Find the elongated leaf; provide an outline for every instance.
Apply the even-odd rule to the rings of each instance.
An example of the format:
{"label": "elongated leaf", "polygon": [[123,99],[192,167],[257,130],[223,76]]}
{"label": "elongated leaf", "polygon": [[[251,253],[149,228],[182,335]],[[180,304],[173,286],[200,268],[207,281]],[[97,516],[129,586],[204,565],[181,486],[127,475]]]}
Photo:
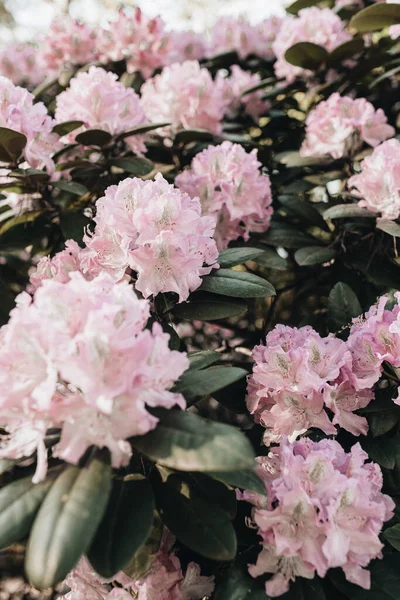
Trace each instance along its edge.
{"label": "elongated leaf", "polygon": [[368,415],[368,421],[371,433],[372,433],[373,437],[378,437],[383,435],[387,433],[393,429],[398,423],[400,419],[400,411],[394,404],[394,408],[391,410],[382,411],[378,413],[372,413]]}
{"label": "elongated leaf", "polygon": [[125,567],[135,554],[146,542],[152,530],[155,505],[152,489],[147,479],[128,481],[115,481],[106,511],[88,552],[88,557],[96,572],[105,577],[109,578]]}
{"label": "elongated leaf", "polygon": [[12,218],[7,220],[0,228],[0,236],[4,235],[8,231],[14,227],[18,225],[22,225],[34,222],[39,216],[43,214],[43,210],[33,211],[25,212]]}
{"label": "elongated leaf", "polygon": [[325,211],[323,215],[324,219],[350,218],[353,217],[363,217],[376,218],[376,214],[372,213],[372,212],[365,208],[360,207],[356,204],[342,204],[333,206]]}
{"label": "elongated leaf", "polygon": [[123,133],[118,136],[119,139],[123,139],[135,135],[144,134],[157,129],[169,126],[172,123],[168,122],[161,122],[159,123],[152,123],[140,125],[135,127],[128,131]]}
{"label": "elongated leaf", "polygon": [[381,230],[388,234],[393,236],[394,237],[400,237],[400,225],[394,221],[381,219],[377,221],[376,227]]}
{"label": "elongated leaf", "polygon": [[260,578],[256,579],[250,576],[245,565],[233,565],[225,574],[216,589],[214,596],[214,600],[269,600],[265,591],[265,585]]}
{"label": "elongated leaf", "polygon": [[274,159],[278,162],[285,164],[288,168],[301,167],[315,165],[322,165],[327,163],[330,161],[324,157],[302,157],[298,151],[285,151],[275,155]]}
{"label": "elongated leaf", "polygon": [[0,548],[4,548],[26,537],[30,530],[37,512],[51,486],[53,480],[50,476],[47,480],[41,483],[37,484],[32,483],[31,477],[21,479],[7,485],[0,490]]}
{"label": "elongated leaf", "polygon": [[373,438],[369,437],[362,440],[362,445],[371,460],[388,469],[394,469],[396,462],[397,448],[396,442],[390,438],[381,438],[383,437]]}
{"label": "elongated leaf", "polygon": [[10,162],[18,158],[25,147],[27,143],[27,139],[25,135],[21,133],[5,127],[0,127],[0,161],[6,162]]}
{"label": "elongated leaf", "polygon": [[255,471],[251,469],[247,469],[245,470],[223,472],[210,472],[209,475],[222,482],[231,486],[255,492],[259,494],[266,495],[266,488],[264,482],[259,477]]}
{"label": "elongated leaf", "polygon": [[320,2],[320,0],[296,0],[295,2],[289,5],[286,9],[287,12],[295,15],[301,10],[309,7],[314,6]]}
{"label": "elongated leaf", "polygon": [[221,358],[221,354],[218,352],[210,350],[206,350],[202,351],[195,351],[188,354],[188,357],[190,361],[190,370],[196,370],[203,369],[211,365],[217,361]]}
{"label": "elongated leaf", "polygon": [[189,302],[180,303],[174,307],[173,312],[176,317],[189,320],[212,321],[239,315],[243,313],[247,310],[247,305],[245,301],[237,298],[230,298],[204,292],[196,292],[195,294],[191,294],[189,298]]}
{"label": "elongated leaf", "polygon": [[83,121],[75,120],[70,120],[72,121],[68,121],[60,123],[59,123],[53,127],[53,132],[57,133],[60,136],[64,136],[78,128],[84,124]]}
{"label": "elongated leaf", "polygon": [[338,331],[343,327],[351,324],[352,319],[358,316],[362,313],[362,308],[356,295],[348,285],[342,282],[338,282],[332,289],[329,295],[327,304],[328,310],[328,320],[333,331]]}
{"label": "elongated leaf", "polygon": [[228,269],[220,269],[213,273],[204,277],[200,289],[217,294],[240,298],[249,298],[273,296],[276,292],[272,285],[267,281],[257,276],[247,272],[235,271]]}
{"label": "elongated leaf", "polygon": [[88,550],[106,508],[111,488],[111,466],[95,458],[87,468],[69,467],[56,480],[41,507],[33,526],[27,549],[25,568],[28,579],[39,589],[51,587],[62,581],[79,560],[80,556]]}
{"label": "elongated leaf", "polygon": [[295,249],[314,244],[318,245],[318,241],[312,237],[300,231],[298,227],[279,222],[278,224],[277,222],[272,224],[266,235],[262,238],[262,242],[271,245],[279,247],[280,246],[290,249]]}
{"label": "elongated leaf", "polygon": [[363,9],[353,16],[350,22],[350,28],[357,30],[360,33],[364,33],[379,30],[400,23],[400,5],[396,4],[376,4]]}
{"label": "elongated leaf", "polygon": [[191,487],[181,481],[177,476],[173,475],[168,478],[165,483],[158,483],[155,487],[157,506],[163,521],[171,532],[185,545],[205,557],[214,560],[227,561],[233,559],[236,553],[236,538],[235,531],[226,512],[219,507],[201,499]]}
{"label": "elongated leaf", "polygon": [[77,143],[87,146],[95,146],[102,147],[106,145],[111,141],[112,137],[110,133],[106,131],[98,129],[89,129],[85,131],[78,134],[75,139]]}
{"label": "elongated leaf", "polygon": [[253,260],[263,254],[264,250],[256,248],[245,247],[239,248],[229,248],[221,252],[218,258],[218,262],[220,267],[227,268],[242,264],[248,261]]}
{"label": "elongated leaf", "polygon": [[298,42],[286,50],[285,55],[285,60],[292,65],[306,69],[313,70],[318,69],[322,63],[326,62],[329,56],[329,54],[325,48],[316,44],[309,42]]}
{"label": "elongated leaf", "polygon": [[210,131],[203,129],[186,129],[178,132],[175,137],[175,142],[178,143],[184,142],[185,143],[193,141],[209,141],[213,140],[214,136]]}
{"label": "elongated leaf", "polygon": [[75,195],[82,196],[88,192],[87,188],[83,185],[73,181],[69,181],[61,180],[59,181],[51,182],[51,186],[57,188]]}
{"label": "elongated leaf", "polygon": [[313,265],[322,264],[331,260],[335,257],[335,251],[330,248],[318,246],[309,246],[297,250],[294,256],[296,262],[301,266],[309,266]]}
{"label": "elongated leaf", "polygon": [[352,57],[360,52],[364,49],[364,42],[362,38],[354,38],[348,41],[341,44],[332,50],[329,55],[329,62],[332,63],[340,62],[344,60]]}
{"label": "elongated leaf", "polygon": [[111,161],[111,164],[118,167],[123,169],[129,173],[138,176],[145,176],[153,170],[154,166],[152,162],[144,158],[134,157],[125,157],[117,159]]}
{"label": "elongated leaf", "polygon": [[213,393],[247,376],[248,372],[244,369],[236,367],[226,366],[218,366],[200,370],[189,370],[184,373],[174,387],[174,391],[184,395],[189,404],[193,404],[202,397]]}
{"label": "elongated leaf", "polygon": [[240,469],[252,468],[254,455],[252,448],[246,437],[236,428],[224,424],[206,420],[192,413],[174,410],[157,409],[153,411],[160,420],[156,428],[144,436],[137,436],[131,439],[135,448],[153,460],[164,466],[184,471],[228,471]]}
{"label": "elongated leaf", "polygon": [[270,77],[262,80],[258,83],[257,84],[245,89],[241,94],[241,97],[246,96],[246,95],[257,91],[263,89],[269,85],[269,84],[277,82],[275,77]]}
{"label": "elongated leaf", "polygon": [[255,259],[255,261],[258,265],[272,269],[283,271],[288,269],[288,264],[286,259],[278,255],[277,252],[269,248],[265,248],[262,254]]}
{"label": "elongated leaf", "polygon": [[310,202],[286,195],[277,197],[284,208],[288,209],[289,214],[291,213],[299,217],[306,222],[326,230],[328,227],[320,213],[312,206]]}
{"label": "elongated leaf", "polygon": [[400,551],[400,524],[398,524],[385,530],[383,534],[384,539],[390,543],[397,551]]}
{"label": "elongated leaf", "polygon": [[155,559],[161,543],[163,531],[163,524],[157,511],[155,510],[153,523],[150,534],[146,542],[134,555],[124,567],[122,571],[135,581],[143,578],[150,568]]}

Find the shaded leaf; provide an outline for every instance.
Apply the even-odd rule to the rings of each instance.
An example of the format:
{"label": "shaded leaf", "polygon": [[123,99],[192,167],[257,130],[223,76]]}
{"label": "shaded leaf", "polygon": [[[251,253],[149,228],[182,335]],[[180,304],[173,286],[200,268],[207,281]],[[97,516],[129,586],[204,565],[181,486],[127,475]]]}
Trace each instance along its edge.
{"label": "shaded leaf", "polygon": [[199,370],[188,370],[182,375],[174,387],[174,391],[183,394],[190,406],[202,397],[209,395],[247,376],[248,372],[244,369],[238,367],[224,366],[220,366],[207,369]]}
{"label": "shaded leaf", "polygon": [[320,2],[320,0],[296,0],[296,1],[285,8],[288,13],[296,15],[298,12],[304,8],[308,8],[309,7],[314,6]]}
{"label": "shaded leaf", "polygon": [[379,30],[400,23],[400,5],[396,4],[377,4],[364,8],[353,16],[350,22],[349,27],[356,30],[361,33],[364,33]]}
{"label": "shaded leaf", "polygon": [[250,576],[246,567],[238,565],[234,565],[228,569],[219,583],[216,588],[214,596],[214,600],[268,600],[265,590],[265,585],[260,578],[254,578]]}
{"label": "shaded leaf", "polygon": [[381,220],[377,220],[376,228],[383,231],[388,234],[393,236],[394,237],[400,237],[400,225],[394,221],[390,220],[386,220],[380,219]]}
{"label": "shaded leaf", "polygon": [[292,213],[301,218],[306,222],[324,229],[329,229],[322,216],[312,205],[311,203],[306,200],[301,200],[291,196],[283,195],[278,197],[279,202],[286,208],[289,210],[289,214]]}
{"label": "shaded leaf", "polygon": [[108,144],[112,140],[112,135],[108,132],[103,130],[97,129],[89,129],[80,133],[76,136],[75,141],[85,146],[95,146],[102,147]]}
{"label": "shaded leaf", "polygon": [[158,123],[152,123],[140,125],[135,127],[128,131],[118,135],[118,139],[123,139],[135,135],[144,134],[157,129],[165,127],[172,124],[169,122],[162,122]]}
{"label": "shaded leaf", "polygon": [[394,404],[395,408],[391,410],[382,411],[378,413],[374,413],[368,414],[368,422],[370,430],[374,438],[375,437],[382,436],[390,431],[398,424],[400,416],[400,409],[399,411]]}
{"label": "shaded leaf", "polygon": [[392,469],[395,468],[397,451],[396,442],[390,438],[389,439],[380,437],[376,438],[367,437],[362,439],[362,446],[368,454],[368,455],[371,460],[388,469]]}
{"label": "shaded leaf", "polygon": [[83,185],[73,181],[69,181],[62,180],[56,181],[50,183],[49,185],[70,193],[76,195],[81,196],[87,193],[88,189]]}
{"label": "shaded leaf", "polygon": [[295,227],[286,223],[275,222],[272,223],[270,228],[262,239],[262,242],[268,244],[279,247],[280,246],[290,249],[300,248],[305,246],[309,246],[313,244],[318,244],[318,241],[312,237],[300,231],[298,227]]}
{"label": "shaded leaf", "polygon": [[185,143],[193,141],[209,141],[213,140],[214,136],[210,131],[203,129],[185,129],[178,132],[175,136],[175,142],[178,143],[183,142]]}
{"label": "shaded leaf", "polygon": [[349,285],[339,281],[332,289],[329,295],[327,304],[328,312],[328,320],[333,331],[338,331],[343,327],[351,324],[352,319],[363,313],[362,308],[356,295]]}
{"label": "shaded leaf", "polygon": [[0,127],[0,161],[7,162],[7,163],[13,161],[20,156],[27,143],[27,137],[21,133],[5,127]]}
{"label": "shaded leaf", "polygon": [[264,483],[260,478],[255,471],[251,469],[223,472],[210,472],[207,474],[224,483],[232,486],[264,495],[266,495],[266,488]]}
{"label": "shaded leaf", "polygon": [[78,243],[78,244],[82,244],[82,241],[86,228],[91,221],[80,212],[77,211],[71,212],[64,212],[60,213],[60,224],[62,232],[66,240],[72,239]]}
{"label": "shaded leaf", "polygon": [[196,370],[203,369],[218,361],[221,357],[221,353],[211,350],[206,350],[202,351],[195,351],[188,354],[188,357],[190,361],[190,370]]}
{"label": "shaded leaf", "polygon": [[326,62],[329,56],[329,54],[325,48],[311,42],[298,42],[286,50],[285,55],[285,60],[292,65],[306,69],[313,70],[318,69],[322,63]]}
{"label": "shaded leaf", "polygon": [[84,121],[74,120],[70,120],[72,121],[67,121],[60,123],[59,123],[53,127],[53,132],[57,133],[61,137],[66,135],[85,124],[82,122]]}
{"label": "shaded leaf", "polygon": [[227,268],[242,264],[248,261],[253,260],[263,254],[264,250],[256,248],[246,247],[240,247],[236,248],[229,248],[221,252],[219,256],[217,261],[220,267]]}
{"label": "shaded leaf", "polygon": [[153,170],[154,166],[152,162],[144,158],[134,157],[123,157],[111,161],[111,164],[115,166],[123,169],[133,175],[138,176],[145,176]]}
{"label": "shaded leaf", "polygon": [[272,269],[279,270],[283,271],[288,269],[288,264],[286,259],[279,256],[274,250],[267,248],[269,249],[264,249],[263,254],[257,257],[255,261],[258,265]]}
{"label": "shaded leaf", "polygon": [[262,278],[247,272],[235,271],[228,269],[219,269],[211,274],[204,276],[200,289],[206,291],[217,294],[240,298],[249,298],[273,296],[276,292],[272,285],[267,281]]}
{"label": "shaded leaf", "polygon": [[400,524],[398,524],[394,526],[387,529],[383,532],[383,536],[385,540],[389,542],[397,551],[400,551]]}
{"label": "shaded leaf", "polygon": [[189,295],[189,302],[180,303],[174,307],[173,314],[179,318],[189,320],[212,321],[239,315],[247,310],[247,305],[245,301],[235,298],[222,297],[218,295],[199,292]]}
{"label": "shaded leaf", "polygon": [[330,207],[323,214],[324,219],[348,218],[353,217],[363,217],[376,218],[376,214],[372,213],[372,212],[365,208],[360,207],[356,204],[341,204]]}
{"label": "shaded leaf", "polygon": [[331,51],[328,59],[330,63],[333,63],[342,61],[352,57],[360,52],[364,49],[364,42],[362,38],[354,38],[343,43],[338,46]]}
{"label": "shaded leaf", "polygon": [[299,249],[295,252],[294,257],[296,262],[301,266],[309,266],[318,264],[322,264],[331,260],[335,257],[335,251],[331,248],[319,246],[310,246]]}

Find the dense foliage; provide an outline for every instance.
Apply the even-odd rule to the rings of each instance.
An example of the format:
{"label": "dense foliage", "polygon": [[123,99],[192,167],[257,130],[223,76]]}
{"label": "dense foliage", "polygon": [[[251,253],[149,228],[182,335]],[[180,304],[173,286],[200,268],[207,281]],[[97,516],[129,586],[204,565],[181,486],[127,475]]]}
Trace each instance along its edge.
{"label": "dense foliage", "polygon": [[0,213],[0,471],[0,548],[24,542],[26,578],[38,589],[52,588],[65,581],[68,599],[167,600],[261,600],[274,597],[319,600],[386,600],[400,595],[400,257],[400,138],[399,134],[400,4],[356,0],[299,0],[288,8],[288,16],[252,25],[245,19],[221,18],[208,37],[191,32],[167,31],[161,18],[149,19],[139,10],[121,10],[105,28],[93,28],[66,18],[56,22],[37,44],[10,45],[0,56],[0,159],[2,163]]}

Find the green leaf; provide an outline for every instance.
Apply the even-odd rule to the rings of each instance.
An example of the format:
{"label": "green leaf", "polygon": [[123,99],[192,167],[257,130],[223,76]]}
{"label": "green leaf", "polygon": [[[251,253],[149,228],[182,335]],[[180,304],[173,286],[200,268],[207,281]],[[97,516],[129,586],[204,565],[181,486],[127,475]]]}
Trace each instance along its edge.
{"label": "green leaf", "polygon": [[400,5],[396,4],[376,4],[363,9],[353,16],[350,22],[349,27],[354,30],[358,31],[360,33],[364,33],[383,29],[400,23]]}
{"label": "green leaf", "polygon": [[332,63],[340,62],[347,59],[352,57],[360,52],[364,49],[364,42],[362,38],[354,38],[341,44],[332,50],[329,55],[329,62]]}
{"label": "green leaf", "polygon": [[350,600],[398,600],[398,592],[400,588],[400,574],[399,554],[395,553],[386,556],[381,560],[375,560],[367,567],[371,574],[371,590],[365,590],[356,585],[348,583],[345,579],[341,569],[329,570],[328,577],[335,587],[345,594]]}
{"label": "green leaf", "polygon": [[229,248],[221,252],[218,258],[217,262],[219,263],[220,267],[227,268],[242,264],[248,261],[253,260],[259,256],[264,253],[264,250],[256,248],[244,247],[240,247],[236,248]]}
{"label": "green leaf", "polygon": [[217,320],[239,315],[243,313],[247,310],[247,305],[245,301],[237,298],[222,297],[215,294],[209,294],[205,292],[197,292],[189,296],[189,302],[180,303],[174,307],[173,314],[180,319],[192,320],[209,321]]}
{"label": "green leaf", "polygon": [[281,600],[327,600],[322,584],[320,579],[315,576],[310,580],[302,578],[298,578],[293,582],[290,585],[289,591],[281,596]]}
{"label": "green leaf", "polygon": [[35,211],[25,212],[9,219],[2,224],[0,228],[0,236],[1,236],[14,227],[18,225],[22,225],[34,222],[39,216],[43,214],[43,210],[39,210]]}
{"label": "green leaf", "polygon": [[269,248],[263,250],[263,254],[256,258],[255,261],[260,266],[272,269],[283,271],[288,269],[288,264],[286,259],[278,255],[277,252]]}
{"label": "green leaf", "polygon": [[374,438],[367,437],[362,439],[362,446],[368,454],[369,458],[383,467],[389,469],[393,469],[396,463],[397,447],[395,440],[380,437]]}
{"label": "green leaf", "polygon": [[227,561],[232,560],[236,553],[236,538],[235,531],[227,513],[219,507],[201,499],[187,483],[182,482],[178,476],[172,475],[163,483],[159,482],[155,487],[157,506],[163,521],[168,528],[184,545],[203,556],[212,560]]}
{"label": "green leaf", "polygon": [[363,312],[359,301],[356,295],[349,285],[339,281],[332,289],[329,295],[327,304],[328,312],[328,320],[333,331],[338,331],[343,327],[351,324],[352,319],[359,316]]}
{"label": "green leaf", "polygon": [[286,11],[291,14],[297,15],[298,12],[304,8],[308,8],[312,6],[314,6],[320,2],[322,0],[297,0],[286,8]]}
{"label": "green leaf", "polygon": [[198,370],[203,369],[218,361],[221,357],[221,354],[218,352],[210,350],[205,350],[203,351],[195,351],[188,354],[188,357],[190,361],[190,370]]}
{"label": "green leaf", "polygon": [[27,549],[25,566],[27,577],[37,589],[43,589],[54,586],[63,579],[76,564],[82,554],[88,550],[106,508],[111,489],[111,466],[98,459],[93,459],[88,467],[81,469],[75,466],[67,468],[55,481],[40,509],[33,526]]}
{"label": "green leaf", "polygon": [[114,166],[118,167],[138,177],[147,175],[149,173],[153,170],[154,166],[152,162],[144,158],[134,157],[125,157],[117,159],[111,161],[110,164]]}
{"label": "green leaf", "polygon": [[76,136],[75,141],[85,146],[95,146],[102,147],[108,144],[112,140],[112,135],[108,132],[103,130],[97,129],[89,129],[80,133]]}
{"label": "green leaf", "polygon": [[126,566],[133,556],[146,542],[152,530],[155,504],[152,488],[146,479],[141,480],[123,481],[115,480],[106,512],[94,538],[88,553],[89,560],[97,573],[104,577],[109,578]]}
{"label": "green leaf", "polygon": [[132,438],[132,442],[135,448],[153,460],[164,466],[183,471],[197,471],[201,472],[214,471],[227,471],[252,468],[254,463],[254,456],[252,448],[246,437],[237,429],[228,425],[206,420],[192,413],[174,410],[157,409],[153,411],[160,420],[156,428],[145,435]]}
{"label": "green leaf", "polygon": [[61,137],[66,135],[85,124],[84,123],[83,121],[75,120],[70,120],[72,121],[68,121],[60,123],[59,123],[53,127],[53,132],[57,133]]}
{"label": "green leaf", "polygon": [[29,180],[29,183],[36,183],[44,181],[49,179],[49,174],[44,171],[38,169],[28,168],[27,169],[18,168],[9,173],[9,177],[10,176],[18,178],[25,179]]}
{"label": "green leaf", "polygon": [[200,370],[188,370],[182,375],[174,387],[174,391],[178,393],[182,393],[185,397],[189,405],[193,404],[202,397],[209,395],[247,376],[248,372],[244,369],[238,367],[224,366],[218,366]]}
{"label": "green leaf", "polygon": [[178,132],[175,136],[175,143],[182,143],[180,142],[187,143],[193,141],[210,141],[214,139],[214,135],[210,131],[203,129],[185,129]]}
{"label": "green leaf", "polygon": [[387,529],[383,532],[383,536],[385,540],[389,542],[397,551],[400,551],[400,524],[398,524],[394,526]]}
{"label": "green leaf", "polygon": [[397,425],[399,421],[400,412],[396,407],[392,410],[388,410],[377,413],[372,413],[368,415],[368,421],[370,430],[374,438],[381,436],[387,433],[393,429]]}
{"label": "green leaf", "polygon": [[309,42],[298,42],[286,50],[285,55],[285,60],[292,65],[306,69],[315,70],[319,68],[322,64],[328,60],[329,54],[325,48],[316,44]]}
{"label": "green leaf", "polygon": [[286,223],[276,222],[270,225],[272,226],[263,237],[261,242],[279,247],[280,246],[289,249],[295,249],[314,244],[312,243],[318,244],[317,240],[299,230],[299,228]]}
{"label": "green leaf", "polygon": [[321,165],[329,163],[329,159],[324,157],[302,157],[298,151],[285,151],[275,155],[274,160],[281,163],[285,165],[289,168],[310,166],[313,165]]}
{"label": "green leaf", "polygon": [[279,202],[291,213],[301,218],[308,223],[319,227],[325,230],[329,228],[328,227],[320,213],[313,207],[311,203],[306,200],[301,200],[292,196],[283,195],[278,197]]}
{"label": "green leaf", "polygon": [[52,478],[38,484],[32,483],[32,478],[28,477],[13,482],[7,485],[0,490],[0,549],[4,548],[26,537],[30,530],[38,510],[52,484]]}
{"label": "green leaf", "polygon": [[60,224],[62,232],[66,240],[72,239],[81,245],[85,229],[90,222],[90,219],[86,217],[81,212],[75,211],[65,212],[60,213]]}
{"label": "green leaf", "polygon": [[260,494],[265,495],[267,494],[265,484],[253,469],[244,469],[242,470],[223,472],[209,472],[208,474],[214,478],[224,483],[244,490],[248,490]]}
{"label": "green leaf", "polygon": [[400,225],[394,221],[390,220],[386,220],[380,219],[382,220],[377,220],[376,228],[383,231],[388,234],[393,236],[394,237],[400,237]]}
{"label": "green leaf", "polygon": [[88,189],[83,185],[73,181],[69,181],[62,180],[56,181],[50,183],[49,185],[70,193],[75,195],[82,196],[88,192]]}
{"label": "green leaf", "polygon": [[209,474],[197,473],[180,473],[179,477],[182,481],[187,482],[190,488],[203,500],[212,505],[216,505],[226,512],[231,520],[235,519],[237,512],[237,503],[235,490],[228,486],[224,483],[209,476]]}
{"label": "green leaf", "polygon": [[338,204],[327,209],[323,214],[323,218],[326,219],[349,218],[354,217],[361,217],[376,218],[376,214],[372,213],[372,212],[365,208],[360,207],[356,204]]}
{"label": "green leaf", "polygon": [[269,85],[269,84],[277,82],[275,77],[270,77],[260,81],[257,84],[245,89],[241,94],[241,98],[242,97],[246,95],[263,89]]}
{"label": "green leaf", "polygon": [[5,127],[0,127],[0,161],[5,162],[11,162],[20,156],[27,143],[27,139],[25,135],[21,133]]}
{"label": "green leaf", "polygon": [[239,298],[251,298],[273,296],[276,292],[272,285],[267,281],[262,278],[247,272],[235,271],[228,269],[220,269],[204,277],[200,289],[217,294]]}
{"label": "green leaf", "polygon": [[325,247],[319,246],[310,246],[299,249],[295,252],[294,256],[295,262],[301,266],[308,266],[326,263],[334,258],[336,253],[332,248]]}
{"label": "green leaf", "polygon": [[132,579],[135,581],[142,579],[149,570],[156,557],[156,554],[160,548],[163,531],[163,524],[157,511],[155,511],[153,517],[153,524],[148,538],[146,542],[134,555],[124,567],[122,571]]}
{"label": "green leaf", "polygon": [[254,578],[250,576],[246,567],[238,565],[234,565],[227,570],[219,584],[216,588],[214,596],[214,600],[269,600],[265,591],[265,585],[260,578]]}
{"label": "green leaf", "polygon": [[118,139],[124,139],[128,137],[135,135],[144,134],[157,129],[165,127],[172,124],[169,122],[161,122],[159,123],[152,123],[140,125],[135,127],[128,131],[118,135]]}
{"label": "green leaf", "polygon": [[46,80],[46,81],[35,88],[32,93],[35,97],[35,101],[39,100],[45,93],[47,91],[57,84],[58,82],[58,77],[49,81]]}

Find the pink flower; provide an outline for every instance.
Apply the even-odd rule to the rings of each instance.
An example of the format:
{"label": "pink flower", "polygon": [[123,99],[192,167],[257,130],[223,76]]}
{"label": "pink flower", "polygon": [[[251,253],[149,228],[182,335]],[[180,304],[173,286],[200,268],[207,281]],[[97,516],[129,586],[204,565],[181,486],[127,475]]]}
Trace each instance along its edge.
{"label": "pink flower", "polygon": [[335,9],[340,9],[347,6],[361,6],[361,8],[363,4],[363,0],[336,0],[335,5]]}
{"label": "pink flower", "polygon": [[164,135],[174,133],[180,129],[190,129],[195,128],[204,129],[216,134],[220,133],[222,128],[221,123],[225,109],[225,102],[222,91],[218,85],[213,80],[208,70],[200,67],[198,61],[186,61],[180,65],[176,63],[164,68],[161,73],[146,81],[141,89],[141,103],[147,118],[152,122],[172,122],[171,128],[165,128]]}
{"label": "pink flower", "polygon": [[[88,72],[80,72],[71,80],[69,88],[57,96],[55,118],[58,123],[73,120],[81,120],[85,125],[68,135],[66,140],[70,143],[74,141],[77,134],[87,129],[101,129],[113,135],[126,132],[146,122],[146,118],[137,95],[132,88],[127,88],[117,80],[117,75],[92,65]],[[135,153],[140,155],[146,152],[143,135],[136,135],[125,138],[125,141]]]}
{"label": "pink flower", "polygon": [[211,41],[209,51],[209,55],[221,54],[227,52],[236,51],[241,59],[246,59],[248,55],[254,54],[267,59],[274,58],[273,43],[281,27],[282,19],[275,16],[270,17],[266,19],[254,26],[249,23],[244,15],[237,17],[224,16],[218,19],[211,32]]}
{"label": "pink flower", "polygon": [[321,9],[314,7],[302,9],[296,18],[287,17],[280,28],[272,47],[277,59],[275,66],[276,75],[281,78],[285,78],[287,82],[291,82],[298,76],[303,76],[312,74],[309,70],[294,66],[287,62],[285,58],[285,54],[288,49],[295,44],[301,42],[311,42],[325,48],[328,52],[352,38],[346,30],[344,24],[339,17],[332,10],[327,8]]}
{"label": "pink flower", "polygon": [[178,30],[169,32],[169,38],[171,47],[169,57],[168,64],[177,63],[182,63],[186,61],[201,60],[206,56],[207,46],[205,38],[203,35],[189,30]]}
{"label": "pink flower", "polygon": [[70,279],[69,274],[80,269],[79,260],[79,254],[81,250],[78,244],[73,240],[68,240],[66,243],[66,249],[58,253],[51,259],[46,256],[41,258],[37,265],[36,270],[31,274],[30,281],[33,293],[42,284],[43,280],[54,279],[63,283],[67,283]]}
{"label": "pink flower", "polygon": [[117,186],[112,186],[106,190],[105,196],[97,201],[96,229],[93,236],[86,235],[85,240],[87,247],[81,254],[81,269],[89,275],[105,270],[119,280],[129,265],[139,275],[135,287],[146,297],[168,291],[177,292],[180,301],[186,300],[190,292],[198,288],[201,283],[201,276],[208,273],[217,266],[218,251],[213,236],[215,225],[214,219],[209,216],[201,216],[200,201],[196,198],[192,198],[168,184],[161,174],[157,174],[155,181],[144,181],[138,178],[126,179]]}
{"label": "pink flower", "polygon": [[361,166],[361,173],[352,176],[348,181],[349,188],[355,188],[355,194],[360,197],[359,206],[365,207],[372,212],[376,213],[380,212],[383,219],[397,219],[400,214],[400,142],[396,139],[391,139],[380,144],[372,153],[372,154],[364,159]]}
{"label": "pink flower", "polygon": [[268,572],[274,576],[266,582],[266,593],[273,598],[279,596],[288,590],[290,582],[299,577],[313,578],[316,574],[324,578],[329,568],[343,568],[346,579],[366,589],[370,588],[369,572],[364,569],[372,559],[381,557],[382,544],[378,538],[384,522],[391,518],[395,506],[391,498],[381,493],[382,475],[378,465],[364,462],[368,457],[358,444],[354,445],[348,455],[337,442],[327,439],[317,442],[304,438],[292,445],[283,439],[279,454],[280,469],[274,478],[269,478],[269,507],[256,506],[253,510],[253,520],[262,539],[262,549],[255,565],[249,565],[249,571],[253,578]]}
{"label": "pink flower", "polygon": [[384,140],[393,136],[395,132],[394,128],[387,123],[387,119],[382,109],[375,110],[372,104],[363,98],[354,99],[334,93],[325,101],[321,102],[309,114],[306,121],[306,137],[300,150],[301,156],[322,156],[329,155],[336,159],[358,150],[363,141],[374,147]]}
{"label": "pink flower", "polygon": [[393,40],[395,40],[400,37],[400,25],[394,25],[389,28],[389,32],[390,36]]}
{"label": "pink flower", "polygon": [[15,42],[13,43],[8,43],[6,47],[0,52],[0,75],[8,78],[16,85],[25,85],[31,87],[36,86],[44,80],[46,75],[45,71],[38,66],[38,50],[32,44],[21,42]]}
{"label": "pink flower", "polygon": [[59,139],[57,135],[51,132],[55,121],[48,115],[45,105],[41,102],[34,103],[34,96],[24,88],[16,86],[8,79],[0,76],[0,126],[5,127],[24,134],[27,139],[27,143],[23,151],[23,155],[30,167],[37,168],[46,167],[49,173],[54,172],[54,163],[51,157],[59,148]]}
{"label": "pink flower", "polygon": [[242,146],[227,141],[217,146],[211,146],[194,157],[190,169],[184,171],[176,177],[176,184],[179,188],[193,197],[199,196],[203,214],[215,216],[217,223],[215,237],[219,250],[227,247],[230,241],[242,236],[247,241],[251,232],[262,232],[268,229],[272,213],[272,201],[269,177],[258,170],[261,165],[257,160],[257,150],[247,153]]}
{"label": "pink flower", "polygon": [[257,122],[260,116],[267,111],[270,106],[269,102],[262,100],[263,92],[260,90],[241,96],[244,91],[256,85],[260,82],[260,76],[257,74],[252,74],[243,70],[237,65],[231,66],[231,75],[228,77],[224,77],[222,72],[218,72],[216,80],[223,90],[224,97],[227,105],[226,114],[231,118],[236,117],[239,113],[241,108]]}
{"label": "pink flower", "polygon": [[41,38],[39,44],[38,60],[41,67],[55,76],[63,66],[80,65],[84,65],[97,60],[97,34],[89,25],[81,23],[65,15],[54,20],[49,29],[48,33]]}
{"label": "pink flower", "polygon": [[138,6],[129,15],[120,9],[117,20],[109,23],[106,29],[101,30],[99,42],[100,58],[102,62],[125,60],[129,74],[139,70],[144,78],[150,77],[155,69],[168,64],[170,53],[173,49],[169,34],[165,30],[165,25],[160,17],[150,18],[143,13]]}

